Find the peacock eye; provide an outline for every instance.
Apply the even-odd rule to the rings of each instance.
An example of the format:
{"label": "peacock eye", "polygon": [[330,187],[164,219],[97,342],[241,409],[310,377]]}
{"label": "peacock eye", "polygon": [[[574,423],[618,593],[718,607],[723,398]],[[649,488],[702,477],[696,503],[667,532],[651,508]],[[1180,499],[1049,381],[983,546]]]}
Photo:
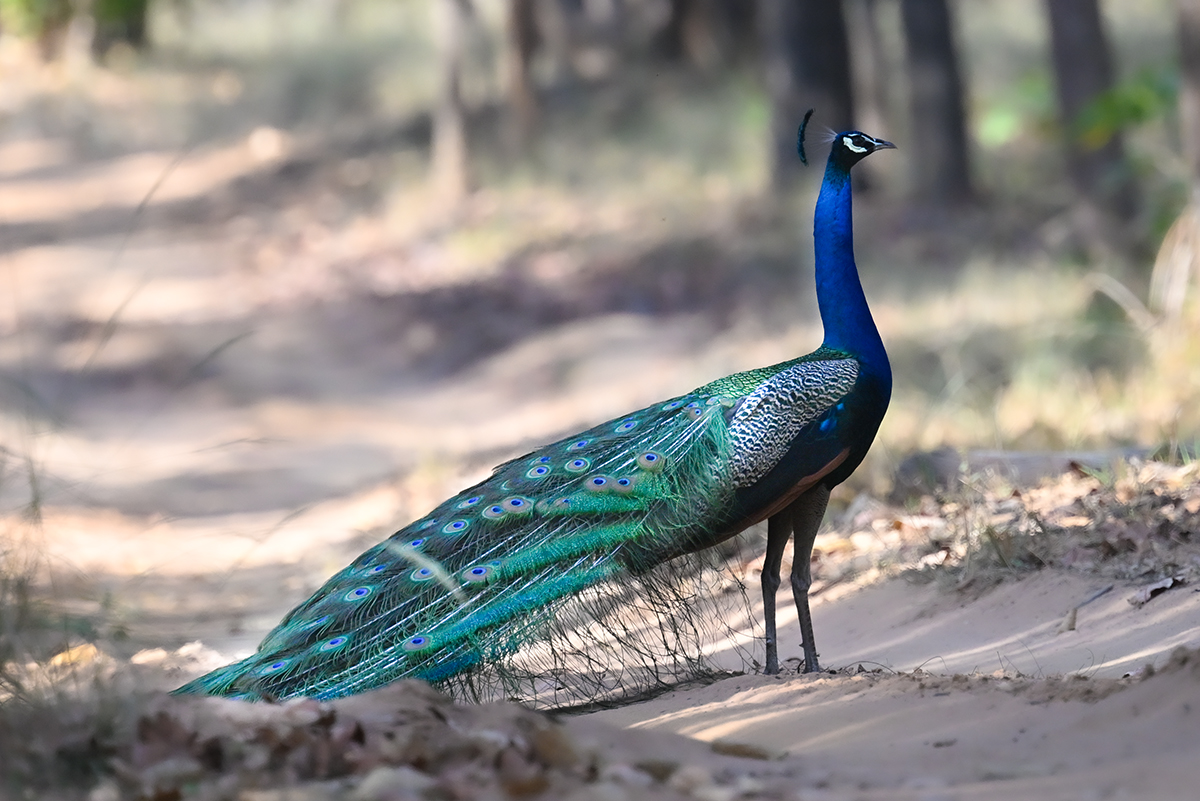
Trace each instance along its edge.
{"label": "peacock eye", "polygon": [[434,575],[433,571],[427,567],[422,567],[413,571],[410,575],[411,580],[419,582],[432,579]]}
{"label": "peacock eye", "polygon": [[344,636],[339,636],[331,639],[322,644],[320,649],[323,651],[333,650],[339,648],[348,642],[348,638]]}
{"label": "peacock eye", "polygon": [[614,490],[619,493],[626,494],[633,491],[636,484],[636,477],[628,476],[624,476],[616,479],[612,484]]}
{"label": "peacock eye", "polygon": [[638,422],[633,419],[627,419],[617,426],[615,430],[618,433],[626,433],[636,428]]}
{"label": "peacock eye", "polygon": [[409,546],[413,548],[417,548],[424,544],[426,540],[423,538],[419,538],[410,542]]}
{"label": "peacock eye", "polygon": [[637,461],[638,466],[649,471],[656,471],[662,468],[664,460],[661,454],[651,451],[647,451],[638,456]]}
{"label": "peacock eye", "polygon": [[564,468],[570,472],[578,473],[587,470],[590,465],[590,461],[585,458],[578,458],[568,462]]}
{"label": "peacock eye", "polygon": [[448,534],[456,534],[462,532],[468,527],[469,523],[467,520],[459,519],[452,521],[442,528],[442,532]]}
{"label": "peacock eye", "polygon": [[462,574],[462,578],[468,582],[476,583],[484,581],[493,569],[487,566],[477,566],[466,571]]}
{"label": "peacock eye", "polygon": [[677,400],[666,403],[662,407],[662,411],[669,411],[677,409],[683,405],[684,401],[682,400]]}
{"label": "peacock eye", "polygon": [[260,669],[260,675],[264,675],[277,672],[287,667],[291,660],[278,660]]}
{"label": "peacock eye", "polygon": [[421,635],[417,635],[410,638],[405,642],[403,647],[407,650],[412,651],[419,650],[427,646],[430,641],[428,637]]}
{"label": "peacock eye", "polygon": [[530,478],[540,478],[550,473],[550,468],[545,465],[539,465],[527,471],[526,476]]}
{"label": "peacock eye", "polygon": [[477,504],[481,501],[481,496],[476,496],[464,500],[457,505],[457,508],[463,509],[471,507]]}
{"label": "peacock eye", "polygon": [[346,601],[356,601],[365,598],[371,594],[371,588],[367,587],[359,587],[347,593],[344,597]]}

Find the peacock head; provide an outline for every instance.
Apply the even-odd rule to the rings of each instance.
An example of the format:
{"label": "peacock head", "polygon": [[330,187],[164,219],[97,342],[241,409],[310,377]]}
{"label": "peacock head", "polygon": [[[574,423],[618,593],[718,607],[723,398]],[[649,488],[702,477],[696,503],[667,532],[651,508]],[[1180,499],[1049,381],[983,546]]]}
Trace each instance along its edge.
{"label": "peacock head", "polygon": [[832,142],[832,149],[829,158],[847,171],[864,158],[875,151],[883,149],[896,149],[893,143],[873,137],[859,131],[848,131],[836,135]]}

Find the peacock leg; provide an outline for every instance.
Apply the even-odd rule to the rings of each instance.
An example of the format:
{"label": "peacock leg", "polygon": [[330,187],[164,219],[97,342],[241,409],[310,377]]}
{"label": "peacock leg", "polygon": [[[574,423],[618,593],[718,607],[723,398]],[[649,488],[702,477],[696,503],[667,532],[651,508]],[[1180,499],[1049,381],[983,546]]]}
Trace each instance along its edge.
{"label": "peacock leg", "polygon": [[791,534],[792,516],[786,509],[768,519],[767,547],[761,576],[766,634],[766,662],[764,673],[774,674],[779,673],[776,625],[776,595],[781,582],[780,571],[783,554]]}
{"label": "peacock leg", "polygon": [[816,535],[820,527],[831,491],[821,483],[798,498],[783,514],[790,514],[794,536],[794,549],[791,582],[794,598],[797,608],[805,660],[804,673],[819,672],[818,655],[815,646],[812,621],[808,598],[808,592],[811,586],[811,555]]}

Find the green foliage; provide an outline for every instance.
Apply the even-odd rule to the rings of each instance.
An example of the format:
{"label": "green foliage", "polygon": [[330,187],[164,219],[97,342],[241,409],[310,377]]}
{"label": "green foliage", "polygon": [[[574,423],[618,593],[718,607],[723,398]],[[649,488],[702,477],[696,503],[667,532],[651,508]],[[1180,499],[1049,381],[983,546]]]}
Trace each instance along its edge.
{"label": "green foliage", "polygon": [[144,20],[148,5],[148,0],[95,0],[91,11],[98,23],[109,22],[120,22],[130,24],[136,21]]}
{"label": "green foliage", "polygon": [[72,9],[70,0],[0,0],[0,23],[6,31],[28,38],[40,38],[57,29],[65,27],[71,17]]}
{"label": "green foliage", "polygon": [[1174,108],[1178,89],[1178,74],[1173,70],[1164,69],[1154,70],[1147,69],[1140,72],[1131,79],[1100,95],[1081,112],[1074,125],[1076,139],[1085,147],[1094,150],[1105,146],[1110,139],[1123,129],[1148,122]]}

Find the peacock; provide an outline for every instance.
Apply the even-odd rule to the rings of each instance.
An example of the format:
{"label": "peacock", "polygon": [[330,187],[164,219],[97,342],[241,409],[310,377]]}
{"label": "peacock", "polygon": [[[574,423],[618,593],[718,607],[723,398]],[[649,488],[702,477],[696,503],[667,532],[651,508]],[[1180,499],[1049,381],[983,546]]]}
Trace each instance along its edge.
{"label": "peacock", "polygon": [[[768,520],[762,589],[765,611],[765,673],[779,672],[775,609],[782,557],[789,538],[795,538],[791,582],[801,630],[805,673],[820,670],[808,601],[811,550],[833,487],[846,479],[863,460],[883,419],[891,395],[891,367],[861,286],[853,253],[851,169],[867,155],[895,145],[855,130],[834,135],[814,218],[816,290],[825,339],[818,349],[800,358],[718,379],[684,395],[648,406],[506,462],[489,476],[365,552],[284,617],[252,655],[194,680],[175,691],[253,699],[332,698],[363,692],[402,678],[418,678],[480,698],[480,676],[499,673],[506,695],[520,694],[519,683],[548,682],[559,690],[569,681],[561,653],[584,654],[574,672],[595,673],[599,689],[627,656],[634,628],[659,650],[647,653],[644,668],[655,676],[685,628],[674,622],[644,625],[648,608],[686,613],[698,598],[694,572],[662,572],[688,554],[702,554],[761,520]],[[798,152],[805,164],[804,135],[811,109],[799,130]],[[515,666],[546,666],[542,674]]]}

